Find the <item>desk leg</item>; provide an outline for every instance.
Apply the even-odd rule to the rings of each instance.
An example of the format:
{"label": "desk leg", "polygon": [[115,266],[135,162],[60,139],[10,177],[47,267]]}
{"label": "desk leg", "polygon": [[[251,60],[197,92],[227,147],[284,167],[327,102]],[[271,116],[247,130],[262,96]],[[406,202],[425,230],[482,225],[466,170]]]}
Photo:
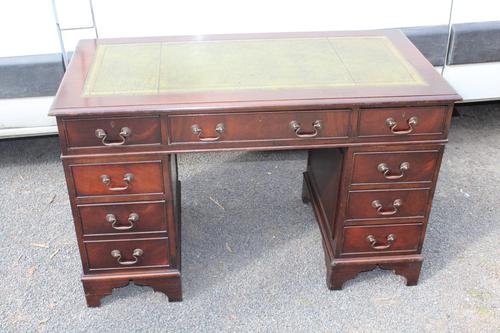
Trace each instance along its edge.
{"label": "desk leg", "polygon": [[341,290],[345,282],[355,278],[359,273],[373,270],[378,267],[385,270],[391,270],[396,274],[402,276],[405,280],[407,286],[415,286],[418,282],[419,276],[423,259],[421,255],[415,255],[411,256],[390,257],[382,258],[364,258],[361,260],[345,260],[333,259],[327,266],[327,285],[330,290]]}
{"label": "desk leg", "polygon": [[101,299],[106,296],[111,295],[114,288],[118,288],[126,286],[131,282],[140,286],[147,286],[151,287],[156,291],[164,293],[170,302],[182,301],[182,289],[180,272],[166,272],[151,272],[139,274],[109,275],[103,275],[95,276],[87,275],[82,278],[82,283],[84,288],[86,300],[89,307],[99,307],[101,304]]}

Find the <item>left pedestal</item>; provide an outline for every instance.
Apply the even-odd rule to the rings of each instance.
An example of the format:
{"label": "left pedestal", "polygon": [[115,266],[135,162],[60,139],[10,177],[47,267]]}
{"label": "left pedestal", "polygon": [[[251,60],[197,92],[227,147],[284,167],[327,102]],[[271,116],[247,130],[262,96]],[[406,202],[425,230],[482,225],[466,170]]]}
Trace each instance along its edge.
{"label": "left pedestal", "polygon": [[118,154],[83,156],[63,156],[63,161],[84,274],[82,280],[88,307],[100,306],[102,297],[112,294],[114,288],[123,287],[132,282],[137,285],[150,287],[167,295],[170,301],[182,301],[180,246],[180,183],[177,177],[177,164],[175,155],[157,153],[144,155],[138,154],[123,155]]}

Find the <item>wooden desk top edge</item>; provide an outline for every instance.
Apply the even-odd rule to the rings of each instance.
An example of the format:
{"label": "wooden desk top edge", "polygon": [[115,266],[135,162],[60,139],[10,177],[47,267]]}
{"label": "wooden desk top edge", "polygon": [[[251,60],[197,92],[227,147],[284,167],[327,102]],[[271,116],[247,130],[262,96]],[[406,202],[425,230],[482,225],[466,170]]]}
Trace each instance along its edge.
{"label": "wooden desk top edge", "polygon": [[[55,116],[71,116],[136,112],[169,112],[192,113],[201,112],[205,113],[228,110],[250,110],[254,111],[324,109],[349,105],[370,106],[413,103],[433,103],[446,104],[460,100],[460,96],[456,93],[417,49],[399,30],[378,30],[374,31],[269,33],[260,34],[242,34],[127,38],[118,38],[80,41],[48,115]],[[392,87],[392,95],[384,94],[381,88],[364,88],[353,94],[342,93],[342,89],[335,89],[337,96],[332,96],[332,89],[296,90],[298,89],[282,90],[278,93],[271,91],[248,91],[232,93],[228,92],[181,94],[82,97],[83,86],[94,56],[97,45],[103,44],[187,41],[211,41],[216,40],[290,38],[340,37],[343,36],[384,36],[390,39],[404,57],[429,85],[413,89]]]}

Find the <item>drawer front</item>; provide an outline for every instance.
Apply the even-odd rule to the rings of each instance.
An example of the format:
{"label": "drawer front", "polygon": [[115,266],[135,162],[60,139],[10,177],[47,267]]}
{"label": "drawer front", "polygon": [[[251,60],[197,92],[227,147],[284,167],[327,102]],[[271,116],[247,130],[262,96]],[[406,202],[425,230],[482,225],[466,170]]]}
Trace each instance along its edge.
{"label": "drawer front", "polygon": [[78,207],[79,211],[84,235],[98,234],[121,233],[149,232],[160,231],[166,232],[167,228],[165,202],[154,202],[150,203],[127,203],[107,205],[83,205]]}
{"label": "drawer front", "polygon": [[352,180],[352,184],[363,183],[382,183],[405,182],[428,182],[432,181],[441,153],[439,150],[430,150],[426,151],[402,151],[380,152],[354,152],[354,166]]}
{"label": "drawer front", "polygon": [[428,198],[430,190],[426,188],[422,189],[380,190],[370,191],[353,191],[349,192],[349,199],[346,218],[351,220],[362,219],[399,218],[405,218],[409,217],[416,218],[424,218],[426,213],[429,202]]}
{"label": "drawer front", "polygon": [[200,143],[242,141],[277,140],[307,140],[348,137],[350,110],[334,110],[328,111],[275,112],[271,113],[263,112],[254,113],[174,116],[169,116],[169,137],[170,143]]}
{"label": "drawer front", "polygon": [[154,239],[115,240],[99,241],[89,241],[84,243],[87,254],[88,270],[120,269],[128,269],[154,267],[165,267],[169,265],[168,238],[158,238]]}
{"label": "drawer front", "polygon": [[68,119],[63,121],[66,130],[67,144],[68,148],[97,147],[123,147],[135,145],[157,144],[161,144],[161,129],[159,116],[151,116],[149,117],[120,117],[89,119]]}
{"label": "drawer front", "polygon": [[422,107],[418,108],[397,108],[375,109],[364,109],[360,111],[358,127],[358,137],[388,137],[401,138],[426,135],[436,135],[440,136],[444,134],[448,109],[445,107]]}
{"label": "drawer front", "polygon": [[115,195],[132,194],[140,194],[163,193],[164,189],[163,182],[162,165],[161,161],[142,161],[138,162],[108,163],[94,164],[70,165],[74,180],[76,195],[81,196]]}
{"label": "drawer front", "polygon": [[396,254],[403,253],[414,253],[419,251],[423,229],[422,223],[413,225],[402,225],[380,226],[368,226],[344,227],[343,255],[356,254],[367,254],[372,255],[378,253],[392,253]]}

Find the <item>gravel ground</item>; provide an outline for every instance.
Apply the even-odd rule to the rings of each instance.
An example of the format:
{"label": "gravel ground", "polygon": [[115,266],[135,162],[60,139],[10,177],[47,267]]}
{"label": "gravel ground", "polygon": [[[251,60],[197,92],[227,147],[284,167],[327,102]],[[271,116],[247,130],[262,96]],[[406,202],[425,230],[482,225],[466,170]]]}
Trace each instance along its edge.
{"label": "gravel ground", "polygon": [[362,274],[345,284],[343,291],[328,291],[325,282],[325,271],[320,235],[311,207],[300,202],[301,173],[305,168],[306,152],[300,151],[255,153],[241,152],[181,155],[180,160],[180,177],[183,182],[183,303],[169,303],[164,295],[146,287],[128,286],[103,299],[102,308],[90,309],[86,307],[80,279],[81,269],[56,137],[0,141],[0,278],[0,332],[46,331],[61,332],[181,331],[187,332],[242,331],[353,332],[500,332],[500,272],[498,240],[500,236],[500,104],[486,106],[461,107],[461,116],[454,118],[448,146],[444,157],[424,249],[425,259],[418,287],[405,287],[402,278],[387,271],[377,270]]}

